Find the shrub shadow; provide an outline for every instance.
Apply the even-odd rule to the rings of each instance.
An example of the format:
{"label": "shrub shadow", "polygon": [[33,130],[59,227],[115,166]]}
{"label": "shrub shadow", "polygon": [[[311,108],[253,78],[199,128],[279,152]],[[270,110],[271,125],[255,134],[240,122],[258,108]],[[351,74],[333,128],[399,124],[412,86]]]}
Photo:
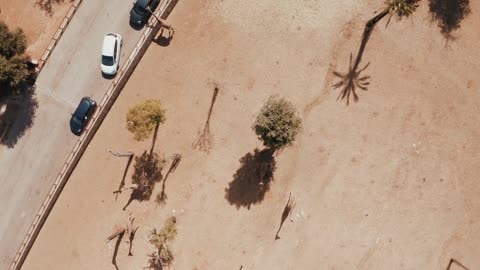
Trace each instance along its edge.
{"label": "shrub shadow", "polygon": [[274,150],[270,149],[259,150],[255,149],[253,153],[248,153],[241,158],[240,159],[241,166],[233,176],[234,180],[229,183],[229,187],[225,189],[225,197],[230,204],[234,205],[238,208],[243,207],[250,209],[251,205],[262,202],[266,193],[270,188],[270,184],[273,180],[273,174],[276,168],[276,163],[273,156]]}
{"label": "shrub shadow", "polygon": [[0,143],[10,148],[14,147],[20,138],[24,136],[27,130],[33,126],[34,121],[38,104],[35,93],[35,86],[28,86],[19,95],[8,97],[2,102],[0,104],[6,104],[6,111],[0,118],[0,136]]}
{"label": "shrub shadow", "polygon": [[442,34],[447,39],[454,39],[452,32],[460,28],[462,20],[466,18],[471,12],[469,0],[429,0],[429,10],[432,16],[433,20],[437,21],[439,27]]}

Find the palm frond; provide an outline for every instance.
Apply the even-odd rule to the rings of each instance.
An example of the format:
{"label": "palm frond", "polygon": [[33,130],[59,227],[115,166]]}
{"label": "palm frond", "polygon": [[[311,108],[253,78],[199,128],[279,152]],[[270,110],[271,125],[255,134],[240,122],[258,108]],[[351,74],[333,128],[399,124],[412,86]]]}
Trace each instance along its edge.
{"label": "palm frond", "polygon": [[[369,75],[366,76],[364,76],[357,79],[357,81],[362,82],[360,83],[364,83],[364,82],[365,81],[371,78],[370,77]],[[369,84],[369,82],[365,82],[366,83]]]}
{"label": "palm frond", "polygon": [[367,67],[371,64],[370,63],[369,61],[365,66],[358,71],[357,74],[359,74],[367,68],[369,68]]}
{"label": "palm frond", "polygon": [[358,88],[367,92],[369,83],[368,80],[371,77],[368,75],[364,76],[360,76],[363,71],[368,67],[370,63],[367,63],[364,67],[357,71],[353,70],[355,66],[352,66],[352,60],[350,60],[349,72],[345,74],[335,71],[332,73],[341,79],[333,85],[334,90],[335,89],[342,87],[342,89],[337,97],[337,100],[342,100],[346,98],[346,104],[349,106],[350,96],[354,96],[353,97],[354,102],[357,102],[359,98],[355,90]]}
{"label": "palm frond", "polygon": [[[397,16],[397,18],[401,19],[403,17],[407,17],[413,14],[419,5],[417,4],[418,0],[387,0],[386,3],[388,9],[392,16],[393,14]],[[387,21],[387,26],[390,20],[390,16],[388,23]]]}
{"label": "palm frond", "polygon": [[345,85],[346,81],[344,80],[342,80],[338,82],[333,85],[333,88],[336,89],[344,85]]}
{"label": "palm frond", "polygon": [[342,78],[346,77],[347,74],[342,73],[335,71],[334,70],[333,74],[338,77]]}

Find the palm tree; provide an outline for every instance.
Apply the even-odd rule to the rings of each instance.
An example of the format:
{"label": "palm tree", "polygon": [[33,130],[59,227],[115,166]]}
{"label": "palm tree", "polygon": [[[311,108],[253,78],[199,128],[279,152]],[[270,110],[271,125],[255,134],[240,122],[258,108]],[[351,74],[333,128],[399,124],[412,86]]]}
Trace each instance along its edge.
{"label": "palm tree", "polygon": [[395,16],[399,19],[412,15],[418,6],[418,0],[387,0],[385,8],[377,15],[368,21],[365,26],[362,36],[362,40],[361,45],[355,59],[355,61],[352,66],[352,54],[350,57],[349,71],[346,73],[342,73],[335,71],[334,75],[340,78],[340,81],[332,86],[336,89],[343,86],[342,90],[336,100],[347,98],[347,106],[349,103],[351,93],[355,102],[359,99],[354,89],[358,87],[362,90],[366,91],[369,84],[368,80],[371,76],[360,76],[361,72],[365,70],[368,67],[369,63],[359,70],[358,68],[367,43],[376,24],[382,19],[388,15],[390,15],[387,23],[387,27],[392,17]]}

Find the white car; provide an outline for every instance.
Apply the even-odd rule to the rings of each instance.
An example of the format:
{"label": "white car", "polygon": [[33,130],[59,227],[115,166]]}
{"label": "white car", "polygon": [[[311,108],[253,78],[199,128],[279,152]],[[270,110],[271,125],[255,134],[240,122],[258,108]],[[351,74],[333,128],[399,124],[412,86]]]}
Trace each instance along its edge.
{"label": "white car", "polygon": [[121,53],[121,49],[123,42],[122,35],[115,33],[107,33],[104,37],[102,49],[101,68],[102,72],[107,75],[115,75],[119,68],[120,57]]}

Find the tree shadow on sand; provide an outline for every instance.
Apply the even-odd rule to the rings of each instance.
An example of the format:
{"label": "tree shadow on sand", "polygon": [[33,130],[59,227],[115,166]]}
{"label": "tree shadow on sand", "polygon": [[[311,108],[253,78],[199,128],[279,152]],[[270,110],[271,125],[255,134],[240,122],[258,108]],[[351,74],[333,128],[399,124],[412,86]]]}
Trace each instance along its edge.
{"label": "tree shadow on sand", "polygon": [[273,156],[275,150],[269,149],[260,150],[255,149],[253,153],[248,153],[240,159],[241,166],[233,176],[233,180],[225,190],[225,197],[230,203],[238,208],[243,207],[250,209],[251,205],[259,203],[264,199],[266,193],[270,188],[270,184],[273,180],[273,174],[276,168],[276,163]]}
{"label": "tree shadow on sand", "polygon": [[124,171],[119,187],[116,191],[113,191],[113,194],[115,194],[115,201],[117,200],[118,194],[122,193],[123,190],[125,185],[125,180],[130,166],[132,162],[134,157],[133,152],[129,157],[128,155],[128,160],[125,168]]}
{"label": "tree shadow on sand", "polygon": [[175,171],[179,164],[182,158],[183,157],[179,154],[173,154],[171,158],[172,158],[172,162],[168,171],[163,179],[161,192],[157,194],[155,201],[159,204],[165,204],[167,199],[167,196],[165,191],[166,183],[167,180],[169,175]]}
{"label": "tree shadow on sand", "polygon": [[364,67],[357,71],[359,62],[359,57],[352,66],[352,60],[353,56],[351,53],[350,58],[349,69],[347,73],[341,73],[337,71],[334,71],[333,74],[340,79],[338,82],[333,85],[334,89],[342,88],[337,98],[337,100],[341,99],[342,100],[346,98],[346,104],[349,105],[350,96],[352,95],[354,102],[358,102],[358,96],[355,89],[360,89],[364,91],[368,90],[369,81],[370,77],[369,75],[364,76],[360,76],[363,71],[369,66],[368,62]]}
{"label": "tree shadow on sand", "polygon": [[32,87],[27,87],[21,94],[7,98],[6,101],[0,103],[6,105],[6,110],[2,116],[0,116],[0,143],[10,148],[14,147],[21,137],[25,135],[26,131],[32,127],[35,117],[38,104],[34,90],[34,86]]}
{"label": "tree shadow on sand", "polygon": [[358,96],[355,89],[359,89],[364,91],[368,90],[370,76],[361,76],[361,73],[369,66],[368,62],[363,68],[359,68],[366,46],[377,23],[388,15],[390,15],[386,25],[388,26],[392,16],[396,15],[399,21],[402,17],[408,17],[417,9],[419,0],[406,0],[402,1],[398,0],[396,1],[386,1],[386,8],[366,23],[362,36],[361,44],[360,46],[354,62],[352,62],[352,53],[350,56],[350,62],[348,72],[344,73],[336,71],[332,73],[341,79],[332,86],[335,89],[342,87],[339,96],[336,98],[343,100],[345,97],[347,106],[349,103],[350,96],[353,96],[354,103],[358,101]]}
{"label": "tree shadow on sand", "polygon": [[460,28],[462,20],[466,18],[471,12],[469,0],[429,0],[429,10],[432,16],[433,20],[437,21],[439,27],[442,34],[447,40],[454,39],[452,32]]}
{"label": "tree shadow on sand", "polygon": [[[53,5],[56,4],[60,4],[66,1],[64,0],[37,0],[35,4],[38,6],[50,16],[53,14]],[[69,0],[69,2],[73,2],[75,0]]]}
{"label": "tree shadow on sand", "polygon": [[115,242],[114,252],[112,256],[112,263],[116,269],[117,270],[119,270],[116,259],[117,257],[118,252],[119,248],[120,245],[124,235],[124,231],[118,235],[116,243]]}
{"label": "tree shadow on sand", "polygon": [[140,156],[135,157],[134,172],[132,176],[132,182],[135,186],[127,203],[123,208],[124,211],[128,205],[134,200],[142,201],[149,200],[151,196],[155,186],[155,184],[161,181],[162,177],[161,171],[165,163],[165,159],[160,159],[157,153],[148,154],[145,150],[144,153]]}
{"label": "tree shadow on sand", "polygon": [[370,76],[360,76],[363,71],[368,67],[370,63],[367,63],[364,67],[359,70],[358,69],[361,62],[364,51],[373,31],[376,24],[384,17],[388,14],[386,11],[384,11],[373,18],[366,23],[364,30],[362,34],[362,38],[360,46],[354,62],[353,62],[353,56],[354,55],[350,54],[350,59],[348,71],[349,72],[343,73],[334,70],[333,74],[340,79],[338,82],[333,85],[334,89],[342,88],[337,98],[337,100],[341,99],[342,100],[346,98],[346,104],[349,105],[350,96],[353,96],[354,103],[358,101],[358,96],[355,89],[360,89],[367,92],[369,83]]}
{"label": "tree shadow on sand", "polygon": [[159,34],[153,39],[153,42],[160,46],[165,47],[169,46],[172,40],[173,40],[173,36],[174,32],[171,30],[169,30],[167,35],[165,37],[164,32],[164,31],[165,28],[163,26],[160,30]]}
{"label": "tree shadow on sand", "polygon": [[470,270],[468,268],[458,261],[456,259],[452,258],[451,258],[448,265],[447,266],[446,270],[454,270],[450,268],[452,267],[452,265],[458,266],[456,267],[459,268],[466,270]]}
{"label": "tree shadow on sand", "polygon": [[291,215],[292,211],[296,204],[294,199],[292,197],[290,192],[289,197],[287,203],[284,208],[281,218],[280,224],[275,236],[275,240],[279,240],[280,238],[279,234],[283,226],[283,225],[287,218],[288,217]]}

